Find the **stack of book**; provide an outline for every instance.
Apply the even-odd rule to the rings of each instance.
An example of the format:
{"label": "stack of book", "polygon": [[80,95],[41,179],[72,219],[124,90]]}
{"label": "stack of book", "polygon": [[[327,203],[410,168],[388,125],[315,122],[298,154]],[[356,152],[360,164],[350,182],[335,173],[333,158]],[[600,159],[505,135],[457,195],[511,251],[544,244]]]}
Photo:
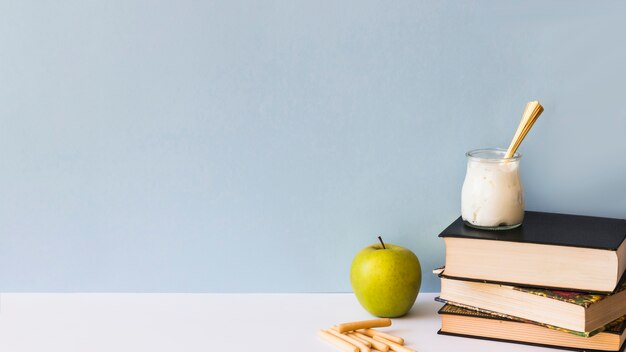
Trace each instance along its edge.
{"label": "stack of book", "polygon": [[434,270],[441,280],[441,294],[437,300],[446,303],[439,312],[441,319],[441,334],[581,350],[618,351],[623,349],[626,336],[626,274],[626,220],[536,212],[526,212],[523,225],[513,230],[501,231],[479,230],[466,226],[460,217],[439,235],[445,242],[446,250],[445,267]]}

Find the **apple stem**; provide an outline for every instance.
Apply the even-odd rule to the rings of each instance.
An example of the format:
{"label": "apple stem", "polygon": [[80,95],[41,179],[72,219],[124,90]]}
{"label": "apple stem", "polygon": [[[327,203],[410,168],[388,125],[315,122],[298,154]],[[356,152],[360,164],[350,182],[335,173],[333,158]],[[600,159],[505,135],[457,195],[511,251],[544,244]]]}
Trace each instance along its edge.
{"label": "apple stem", "polygon": [[378,236],[378,238],[380,242],[382,245],[383,249],[386,249],[385,245],[381,237],[382,236]]}

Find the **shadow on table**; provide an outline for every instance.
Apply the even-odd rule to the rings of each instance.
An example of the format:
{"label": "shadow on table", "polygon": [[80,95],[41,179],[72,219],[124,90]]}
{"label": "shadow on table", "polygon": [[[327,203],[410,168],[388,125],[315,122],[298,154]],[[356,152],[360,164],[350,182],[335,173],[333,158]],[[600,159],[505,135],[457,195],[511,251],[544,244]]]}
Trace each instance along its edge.
{"label": "shadow on table", "polygon": [[418,319],[422,318],[426,319],[433,316],[444,304],[432,300],[429,301],[420,301],[416,302],[412,309],[401,319]]}

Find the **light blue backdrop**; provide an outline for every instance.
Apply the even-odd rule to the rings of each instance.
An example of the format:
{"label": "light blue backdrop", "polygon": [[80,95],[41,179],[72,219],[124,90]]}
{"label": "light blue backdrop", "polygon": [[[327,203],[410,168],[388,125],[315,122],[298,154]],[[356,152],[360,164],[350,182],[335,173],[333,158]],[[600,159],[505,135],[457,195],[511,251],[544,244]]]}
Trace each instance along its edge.
{"label": "light blue backdrop", "polygon": [[0,291],[174,291],[257,292],[350,291],[348,272],[352,256],[382,233],[386,241],[411,248],[423,262],[425,291],[438,291],[439,285],[429,270],[443,263],[444,247],[436,235],[459,214],[459,197],[465,169],[464,151],[475,147],[508,146],[527,100],[539,99],[547,108],[521,147],[528,209],[626,218],[626,44],[626,6],[607,2],[537,2],[381,1],[80,1],[1,1],[0,10]]}

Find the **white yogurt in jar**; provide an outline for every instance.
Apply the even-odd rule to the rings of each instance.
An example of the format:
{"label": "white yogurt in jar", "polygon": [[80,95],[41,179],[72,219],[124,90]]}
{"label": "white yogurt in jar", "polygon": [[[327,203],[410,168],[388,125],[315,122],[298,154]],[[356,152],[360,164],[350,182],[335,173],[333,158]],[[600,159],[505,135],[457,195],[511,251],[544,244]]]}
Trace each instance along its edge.
{"label": "white yogurt in jar", "polygon": [[502,229],[516,227],[522,223],[524,215],[524,202],[523,189],[519,174],[519,163],[520,155],[516,153],[514,157],[509,159],[503,158],[506,151],[498,149],[483,149],[467,152],[468,160],[467,171],[462,191],[462,219],[471,225],[485,228]]}

